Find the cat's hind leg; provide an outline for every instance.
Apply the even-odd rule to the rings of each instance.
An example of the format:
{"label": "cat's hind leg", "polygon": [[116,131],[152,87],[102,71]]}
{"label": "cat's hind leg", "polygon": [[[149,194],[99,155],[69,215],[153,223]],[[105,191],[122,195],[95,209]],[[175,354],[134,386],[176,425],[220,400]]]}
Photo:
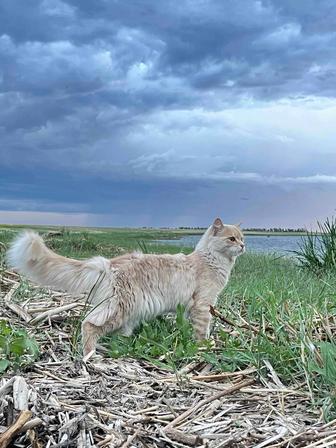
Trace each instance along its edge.
{"label": "cat's hind leg", "polygon": [[95,351],[97,342],[100,337],[109,332],[114,332],[120,330],[124,325],[122,308],[116,300],[112,302],[102,303],[96,307],[93,311],[88,314],[82,323],[82,333],[83,353],[84,357]]}
{"label": "cat's hind leg", "polygon": [[92,323],[88,321],[84,320],[82,323],[82,336],[83,352],[83,356],[85,357],[90,354],[90,353],[95,351],[97,342],[99,337],[104,333],[103,328]]}

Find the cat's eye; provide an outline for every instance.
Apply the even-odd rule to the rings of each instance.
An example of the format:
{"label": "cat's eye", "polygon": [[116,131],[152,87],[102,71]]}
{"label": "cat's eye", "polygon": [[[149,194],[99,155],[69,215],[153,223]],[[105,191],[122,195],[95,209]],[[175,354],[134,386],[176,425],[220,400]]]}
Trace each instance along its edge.
{"label": "cat's eye", "polygon": [[236,239],[235,237],[230,237],[229,240],[233,242],[237,240]]}

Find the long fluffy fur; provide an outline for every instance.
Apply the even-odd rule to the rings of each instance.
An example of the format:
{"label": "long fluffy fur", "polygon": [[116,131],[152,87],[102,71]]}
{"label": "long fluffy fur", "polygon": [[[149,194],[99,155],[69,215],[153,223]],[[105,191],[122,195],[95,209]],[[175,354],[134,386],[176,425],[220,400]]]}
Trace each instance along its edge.
{"label": "long fluffy fur", "polygon": [[70,259],[59,255],[47,248],[42,239],[37,233],[31,231],[27,231],[17,237],[12,244],[7,254],[7,260],[9,265],[35,282],[41,285],[64,290],[73,293],[81,293],[91,289],[98,279],[100,275],[108,269],[109,265],[109,261],[102,257],[95,257],[91,259],[82,261]]}
{"label": "long fluffy fur", "polygon": [[86,260],[74,260],[58,255],[46,247],[41,237],[33,232],[25,232],[13,242],[8,253],[8,263],[18,271],[39,284],[65,290],[76,294],[88,291],[94,286],[94,293],[91,298],[94,306],[82,323],[83,345],[84,355],[94,350],[98,337],[109,331],[120,331],[126,335],[130,335],[139,322],[164,313],[175,311],[178,303],[185,306],[194,327],[196,338],[201,339],[208,336],[210,322],[209,305],[215,303],[218,295],[227,282],[236,257],[244,251],[243,236],[240,230],[234,226],[224,226],[219,218],[204,234],[194,252],[189,255],[180,254],[174,255],[128,254],[109,260],[102,257],[96,257]]}

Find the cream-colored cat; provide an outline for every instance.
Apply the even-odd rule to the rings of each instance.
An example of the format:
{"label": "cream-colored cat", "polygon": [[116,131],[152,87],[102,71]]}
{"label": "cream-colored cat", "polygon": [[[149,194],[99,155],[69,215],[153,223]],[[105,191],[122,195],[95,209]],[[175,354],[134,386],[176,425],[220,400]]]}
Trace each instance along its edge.
{"label": "cream-colored cat", "polygon": [[214,305],[219,294],[226,284],[237,256],[245,251],[242,231],[236,226],[223,224],[218,217],[207,230],[191,254],[159,255],[136,253],[119,256],[110,260],[102,257],[96,257],[86,260],[74,260],[63,257],[48,249],[39,235],[33,232],[25,232],[13,242],[8,253],[8,261],[11,266],[39,284],[64,290],[76,294],[93,290],[92,309],[82,323],[83,353],[87,355],[94,350],[98,337],[108,332],[119,331],[125,335],[130,335],[135,327],[142,321],[166,313],[175,311],[178,304],[184,305],[192,323],[196,338],[200,340],[208,336],[210,321],[209,305]]}

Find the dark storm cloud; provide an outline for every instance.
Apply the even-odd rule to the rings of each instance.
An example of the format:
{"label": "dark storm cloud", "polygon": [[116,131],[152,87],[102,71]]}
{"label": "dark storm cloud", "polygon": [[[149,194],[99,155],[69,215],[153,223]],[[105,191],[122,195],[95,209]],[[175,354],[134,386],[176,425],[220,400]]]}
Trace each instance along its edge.
{"label": "dark storm cloud", "polygon": [[[335,28],[336,6],[332,1],[311,2],[305,3],[274,1],[239,1],[226,1],[172,2],[139,1],[132,3],[132,8],[128,2],[102,2],[96,10],[92,2],[82,2],[78,8],[81,18],[108,16],[114,26],[122,25],[127,28],[141,30],[155,42],[163,43],[157,63],[157,69],[166,75],[170,74],[184,79],[197,89],[232,87],[232,81],[237,94],[250,89],[257,97],[265,97],[287,93],[296,95],[315,92],[325,88],[328,92],[334,72],[333,67],[325,67],[307,77],[306,72],[318,61],[322,64],[326,64],[332,59],[335,40]],[[277,93],[269,91],[270,86],[281,88]],[[299,78],[304,82],[299,92],[297,82]],[[72,2],[73,6],[78,6],[78,2]]]}
{"label": "dark storm cloud", "polygon": [[114,1],[34,0],[23,2],[16,0],[1,0],[0,7],[0,162],[2,190],[0,209],[102,213],[129,204],[140,212],[141,197],[148,217],[150,207],[158,207],[164,197],[167,211],[175,210],[187,219],[183,209],[196,207],[211,192],[209,203],[215,209],[220,203],[219,197],[235,194],[244,197],[246,184],[265,195],[264,185],[276,191],[282,183],[292,189],[298,184],[335,184],[333,162],[335,158],[333,128],[336,65],[334,51],[336,44],[336,3],[331,0],[295,2],[289,0],[267,1],[206,0],[160,1],[152,0]]}
{"label": "dark storm cloud", "polygon": [[[248,91],[259,97],[270,96],[269,87],[282,87],[280,93],[298,94],[311,93],[322,88],[329,89],[336,68],[330,66],[336,41],[335,36],[336,4],[330,0],[310,3],[253,1],[226,1],[168,2],[143,1],[123,2],[42,0],[23,3],[10,0],[5,0],[0,7],[2,39],[1,50],[3,73],[3,90],[29,91],[37,94],[61,92],[69,93],[94,92],[98,89],[113,90],[116,86],[119,91],[126,93],[129,88],[124,82],[124,78],[135,63],[147,64],[145,76],[149,88],[152,81],[173,76],[197,90],[214,88],[223,89],[220,93],[225,99],[226,90],[233,90],[236,95]],[[142,92],[135,92],[141,104]],[[298,92],[298,79],[304,83]],[[197,92],[193,92],[197,101]]]}

